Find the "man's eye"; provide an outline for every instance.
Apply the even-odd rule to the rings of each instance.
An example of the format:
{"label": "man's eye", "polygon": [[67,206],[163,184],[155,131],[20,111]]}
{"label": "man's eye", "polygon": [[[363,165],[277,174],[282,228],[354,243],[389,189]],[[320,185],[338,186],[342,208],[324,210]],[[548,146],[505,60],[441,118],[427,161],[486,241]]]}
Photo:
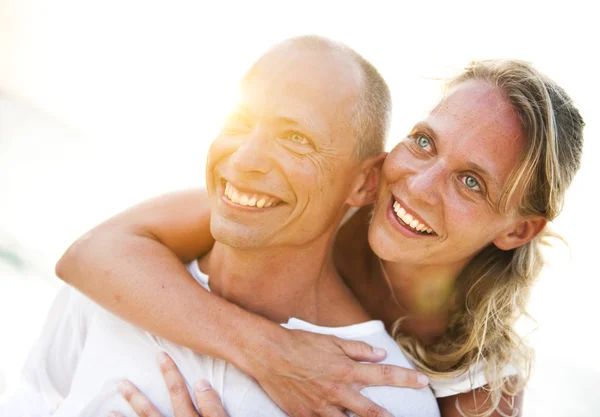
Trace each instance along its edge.
{"label": "man's eye", "polygon": [[416,142],[417,146],[423,149],[428,148],[426,147],[430,146],[430,141],[428,137],[423,135],[419,135],[418,137],[417,135]]}
{"label": "man's eye", "polygon": [[289,132],[291,133],[287,134],[287,139],[294,143],[299,144],[309,144],[310,142],[305,136],[297,132]]}

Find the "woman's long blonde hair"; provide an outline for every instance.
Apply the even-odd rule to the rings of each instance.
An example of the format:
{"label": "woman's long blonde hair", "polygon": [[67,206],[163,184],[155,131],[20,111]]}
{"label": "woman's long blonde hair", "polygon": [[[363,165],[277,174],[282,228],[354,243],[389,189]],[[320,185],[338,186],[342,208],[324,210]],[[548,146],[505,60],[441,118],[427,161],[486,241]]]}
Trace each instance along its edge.
{"label": "woman's long blonde hair", "polygon": [[[540,235],[527,244],[510,251],[502,251],[492,244],[479,253],[461,273],[457,281],[454,300],[447,330],[441,338],[428,345],[400,333],[399,321],[394,327],[393,333],[397,340],[423,372],[435,378],[452,378],[483,366],[488,385],[491,407],[476,415],[487,416],[499,407],[503,392],[513,396],[522,390],[529,377],[533,355],[532,351],[514,330],[515,321],[524,314],[531,286],[543,267],[541,248],[552,234],[544,230]],[[519,115],[527,142],[519,164],[512,173],[497,209],[506,212],[508,203],[519,187],[524,193],[517,207],[521,215],[542,214],[550,222],[561,212],[565,193],[580,165],[583,142],[583,119],[567,94],[558,85],[525,62],[512,60],[485,60],[471,63],[461,74],[448,82],[448,87],[453,87],[467,80],[482,80],[501,90]],[[501,375],[507,365],[512,365],[519,373],[517,378],[506,378]]]}

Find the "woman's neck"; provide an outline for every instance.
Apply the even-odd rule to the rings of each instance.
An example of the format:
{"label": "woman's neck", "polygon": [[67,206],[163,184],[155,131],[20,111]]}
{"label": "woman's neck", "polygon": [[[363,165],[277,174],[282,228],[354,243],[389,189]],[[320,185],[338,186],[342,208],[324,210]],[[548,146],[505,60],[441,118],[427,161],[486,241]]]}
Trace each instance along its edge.
{"label": "woman's neck", "polygon": [[397,263],[380,260],[372,251],[368,245],[367,236],[369,224],[369,209],[361,209],[338,233],[334,250],[334,257],[336,266],[347,284],[366,310],[372,317],[383,321],[390,332],[398,319],[402,318],[401,327],[402,331],[424,339],[438,336],[446,330],[456,281],[464,265],[445,267],[433,265],[412,265],[408,263]]}
{"label": "woman's neck", "polygon": [[[449,314],[451,310],[456,281],[461,269],[453,269],[430,266],[422,266],[412,267],[398,263],[386,262],[377,258],[379,266],[379,277],[384,280],[397,307],[396,312],[401,312],[402,321],[399,330],[406,334],[412,334],[426,342],[433,341],[447,329]],[[387,316],[386,322],[395,321],[401,316]]]}
{"label": "woman's neck", "polygon": [[379,260],[381,275],[388,285],[398,304],[412,316],[425,316],[447,310],[449,303],[454,291],[456,281],[463,267],[462,265],[452,267],[433,265],[412,265],[405,262],[391,262]]}

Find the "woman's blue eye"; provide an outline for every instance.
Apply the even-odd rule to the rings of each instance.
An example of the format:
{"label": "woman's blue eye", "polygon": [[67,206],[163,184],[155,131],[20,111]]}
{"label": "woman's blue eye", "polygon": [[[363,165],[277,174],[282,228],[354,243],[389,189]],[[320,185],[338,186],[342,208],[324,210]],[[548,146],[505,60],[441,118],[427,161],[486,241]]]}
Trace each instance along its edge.
{"label": "woman's blue eye", "polygon": [[422,135],[417,138],[417,145],[421,148],[425,148],[430,145],[430,140],[425,136]]}
{"label": "woman's blue eye", "polygon": [[464,180],[465,185],[469,188],[474,190],[479,188],[479,184],[477,180],[474,177],[470,176],[466,176]]}

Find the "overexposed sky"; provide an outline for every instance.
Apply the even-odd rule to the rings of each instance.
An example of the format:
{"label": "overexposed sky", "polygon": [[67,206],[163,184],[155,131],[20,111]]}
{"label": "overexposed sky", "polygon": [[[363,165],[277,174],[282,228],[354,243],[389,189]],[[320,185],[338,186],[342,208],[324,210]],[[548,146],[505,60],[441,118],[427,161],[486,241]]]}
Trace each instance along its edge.
{"label": "overexposed sky", "polygon": [[[347,43],[376,65],[391,86],[394,102],[394,121],[387,148],[398,142],[436,96],[439,78],[477,58],[518,58],[530,61],[561,84],[578,105],[587,123],[583,166],[568,196],[565,211],[554,227],[568,239],[571,253],[562,247],[551,252],[552,267],[544,272],[530,307],[539,329],[531,336],[538,353],[538,368],[526,401],[527,415],[584,415],[593,404],[600,405],[591,388],[600,382],[600,361],[595,352],[600,338],[593,332],[600,285],[595,259],[595,237],[600,230],[596,222],[596,180],[600,179],[598,120],[597,40],[600,34],[592,7],[585,1],[418,1],[277,1],[232,2],[168,1],[0,0],[0,230],[13,247],[20,247],[37,264],[35,274],[49,277],[20,279],[13,272],[0,272],[0,333],[17,342],[0,345],[0,386],[14,387],[19,362],[37,332],[57,284],[53,281],[53,264],[71,241],[95,224],[138,201],[170,190],[202,185],[205,152],[235,94],[236,80],[266,47],[289,36],[316,33]],[[20,314],[24,324],[18,327],[14,320]]]}

